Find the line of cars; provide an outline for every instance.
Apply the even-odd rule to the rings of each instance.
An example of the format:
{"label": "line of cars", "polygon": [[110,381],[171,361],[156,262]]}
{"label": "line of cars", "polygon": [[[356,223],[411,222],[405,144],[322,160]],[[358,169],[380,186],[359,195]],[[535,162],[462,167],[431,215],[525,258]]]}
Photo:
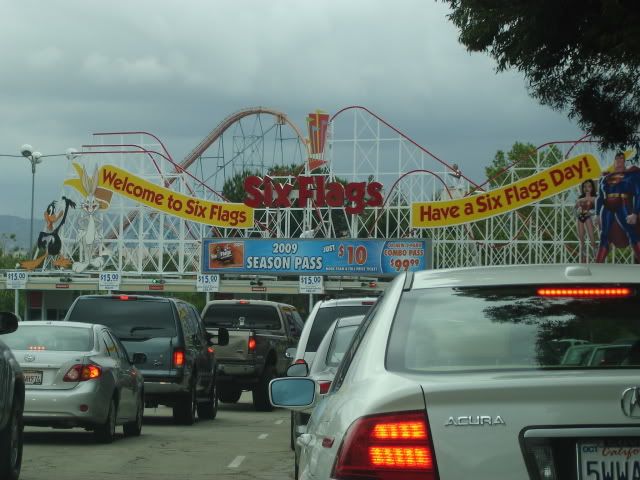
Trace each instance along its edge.
{"label": "line of cars", "polygon": [[130,295],[88,295],[78,297],[71,306],[64,321],[42,321],[20,322],[13,313],[0,313],[0,333],[4,334],[0,347],[0,375],[2,407],[0,411],[0,478],[14,480],[19,477],[23,446],[23,425],[69,428],[78,427],[93,431],[98,442],[112,443],[118,425],[122,425],[125,436],[140,436],[145,406],[166,405],[172,407],[175,422],[190,426],[197,419],[215,419],[218,410],[217,369],[214,346],[228,344],[228,330],[221,328],[209,333],[205,328],[199,314],[191,304],[172,298]]}
{"label": "line of cars", "polygon": [[[640,388],[637,374],[640,367],[640,283],[637,266],[603,265],[534,265],[529,266],[476,268],[407,273],[397,277],[359,324],[336,369],[327,393],[324,378],[311,375],[319,353],[309,367],[300,361],[290,367],[288,376],[270,382],[270,397],[272,405],[311,415],[306,425],[300,425],[296,441],[296,479],[344,480],[357,478],[396,479],[479,479],[593,480],[640,477]],[[342,319],[333,328],[338,332]]]}

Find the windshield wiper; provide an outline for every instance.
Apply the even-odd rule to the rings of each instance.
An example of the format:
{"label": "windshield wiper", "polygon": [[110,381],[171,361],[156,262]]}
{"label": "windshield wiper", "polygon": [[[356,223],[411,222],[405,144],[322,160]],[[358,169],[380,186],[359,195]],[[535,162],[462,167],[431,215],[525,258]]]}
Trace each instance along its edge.
{"label": "windshield wiper", "polygon": [[143,326],[135,326],[137,327],[133,327],[130,329],[130,333],[132,334],[137,331],[144,330],[164,330],[164,328],[163,327]]}
{"label": "windshield wiper", "polygon": [[124,341],[145,341],[150,339],[152,337],[136,336],[125,337],[123,336],[118,336],[119,340]]}

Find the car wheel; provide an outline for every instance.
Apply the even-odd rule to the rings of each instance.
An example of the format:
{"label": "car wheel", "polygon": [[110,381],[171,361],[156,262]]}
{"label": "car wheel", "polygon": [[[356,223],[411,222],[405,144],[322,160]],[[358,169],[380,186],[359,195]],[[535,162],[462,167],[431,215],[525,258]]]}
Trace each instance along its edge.
{"label": "car wheel", "polygon": [[241,396],[242,390],[235,388],[218,388],[218,397],[221,402],[226,403],[237,403]]}
{"label": "car wheel", "polygon": [[20,474],[23,448],[23,410],[21,400],[14,397],[10,417],[6,426],[0,433],[0,478],[11,480],[17,480]]}
{"label": "car wheel", "polygon": [[211,420],[215,419],[217,414],[218,406],[218,398],[217,391],[216,380],[214,379],[211,386],[208,400],[202,403],[198,403],[197,408],[198,418],[202,419]]}
{"label": "car wheel", "polygon": [[128,437],[131,436],[140,436],[142,428],[143,419],[144,413],[144,397],[142,393],[138,399],[138,403],[135,421],[124,424],[123,427],[124,435]]}
{"label": "car wheel", "polygon": [[94,431],[94,434],[97,440],[101,443],[112,443],[115,437],[116,424],[117,412],[117,407],[115,399],[111,399],[110,405],[107,417],[104,424],[97,426]]}
{"label": "car wheel", "polygon": [[275,370],[273,365],[267,365],[257,385],[253,390],[253,403],[256,411],[272,411],[273,407],[270,402],[269,397],[269,383],[275,376]]}
{"label": "car wheel", "polygon": [[177,404],[173,408],[173,416],[175,421],[180,424],[187,425],[194,425],[196,418],[196,411],[197,407],[196,390],[195,385],[191,385],[189,393],[183,398],[179,400]]}

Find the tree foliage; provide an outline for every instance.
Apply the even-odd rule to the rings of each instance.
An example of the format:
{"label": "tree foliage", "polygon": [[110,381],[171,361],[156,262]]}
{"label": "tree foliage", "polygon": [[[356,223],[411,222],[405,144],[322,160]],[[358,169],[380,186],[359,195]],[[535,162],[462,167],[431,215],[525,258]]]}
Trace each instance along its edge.
{"label": "tree foliage", "polygon": [[600,140],[604,148],[620,148],[639,144],[640,110],[640,4],[637,0],[443,0],[452,7],[451,21],[461,30],[459,40],[469,51],[489,53],[497,62],[498,72],[513,68],[525,73],[531,95],[542,103],[558,110],[567,111],[570,118],[576,119],[580,126]]}

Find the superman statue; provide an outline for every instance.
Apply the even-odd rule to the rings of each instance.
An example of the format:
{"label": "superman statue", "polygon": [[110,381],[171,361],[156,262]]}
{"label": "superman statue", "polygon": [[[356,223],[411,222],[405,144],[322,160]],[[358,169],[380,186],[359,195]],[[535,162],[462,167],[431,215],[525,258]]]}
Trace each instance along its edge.
{"label": "superman statue", "polygon": [[640,263],[640,169],[634,166],[626,168],[624,152],[616,154],[612,171],[604,173],[599,185],[599,191],[596,201],[596,214],[600,224],[600,242],[595,261],[599,263],[605,262],[611,243],[619,249],[630,245],[633,250],[636,263]]}

